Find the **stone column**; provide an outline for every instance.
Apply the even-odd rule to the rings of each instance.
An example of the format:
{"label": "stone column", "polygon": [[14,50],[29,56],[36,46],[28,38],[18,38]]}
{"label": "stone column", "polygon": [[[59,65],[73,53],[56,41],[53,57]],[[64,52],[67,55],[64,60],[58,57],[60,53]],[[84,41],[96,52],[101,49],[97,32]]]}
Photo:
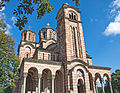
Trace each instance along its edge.
{"label": "stone column", "polygon": [[96,87],[96,93],[98,93],[97,81],[95,81]]}
{"label": "stone column", "polygon": [[25,93],[26,87],[26,81],[27,73],[24,73],[23,76],[24,80],[22,81],[24,82],[23,85],[23,93]]}
{"label": "stone column", "polygon": [[54,93],[55,87],[54,87],[55,75],[52,75],[52,93]]}
{"label": "stone column", "polygon": [[101,84],[103,93],[105,93],[104,86],[104,80],[105,79],[101,78]]}
{"label": "stone column", "polygon": [[93,93],[96,93],[96,89],[95,84],[96,86],[95,82],[95,78],[93,76]]}
{"label": "stone column", "polygon": [[111,82],[111,78],[109,81],[110,89],[111,93],[113,93],[112,85]]}
{"label": "stone column", "polygon": [[42,92],[41,91],[41,80],[42,74],[38,74],[38,93]]}

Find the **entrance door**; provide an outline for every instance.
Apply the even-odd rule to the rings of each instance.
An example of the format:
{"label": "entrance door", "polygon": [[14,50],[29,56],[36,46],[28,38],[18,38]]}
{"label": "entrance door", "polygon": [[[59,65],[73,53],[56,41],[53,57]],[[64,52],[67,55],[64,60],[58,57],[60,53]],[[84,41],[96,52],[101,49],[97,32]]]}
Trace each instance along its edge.
{"label": "entrance door", "polygon": [[77,84],[78,88],[78,93],[84,93],[84,89],[83,80],[81,79],[78,80],[78,86]]}

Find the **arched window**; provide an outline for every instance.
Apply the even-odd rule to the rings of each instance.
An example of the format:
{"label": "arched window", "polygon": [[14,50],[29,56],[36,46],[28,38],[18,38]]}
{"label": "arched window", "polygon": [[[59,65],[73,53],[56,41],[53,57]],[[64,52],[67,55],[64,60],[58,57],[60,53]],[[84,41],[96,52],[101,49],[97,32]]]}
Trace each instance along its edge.
{"label": "arched window", "polygon": [[43,36],[45,40],[47,36],[46,32],[43,32]]}
{"label": "arched window", "polygon": [[29,58],[29,56],[30,55],[26,54],[26,58]]}
{"label": "arched window", "polygon": [[43,61],[44,59],[44,52],[43,54]]}
{"label": "arched window", "polygon": [[70,13],[69,16],[70,20],[72,17]]}
{"label": "arched window", "polygon": [[77,52],[77,46],[76,39],[75,28],[73,26],[73,34],[74,42],[73,40],[74,44],[75,56],[76,57],[78,57]]}
{"label": "arched window", "polygon": [[76,20],[76,15],[74,15],[74,20]]}
{"label": "arched window", "polygon": [[93,81],[92,74],[91,73],[87,74],[89,75],[89,80],[90,86],[90,90],[93,90]]}
{"label": "arched window", "polygon": [[73,19],[73,13],[71,13],[72,15],[71,14],[72,17],[71,18]]}
{"label": "arched window", "polygon": [[55,61],[55,55],[53,55],[53,61]]}
{"label": "arched window", "polygon": [[24,33],[24,40],[26,40],[26,33]]}

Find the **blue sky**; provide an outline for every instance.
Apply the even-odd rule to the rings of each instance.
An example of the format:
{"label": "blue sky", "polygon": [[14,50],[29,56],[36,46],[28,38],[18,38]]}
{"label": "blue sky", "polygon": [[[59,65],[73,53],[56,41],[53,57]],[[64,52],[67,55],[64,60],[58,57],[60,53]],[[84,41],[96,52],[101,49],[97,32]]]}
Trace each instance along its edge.
{"label": "blue sky", "polygon": [[[64,3],[68,3],[70,5],[74,6],[78,8],[82,11],[81,16],[81,17],[83,24],[84,37],[85,39],[86,51],[88,51],[88,53],[93,59],[93,65],[98,66],[110,67],[112,68],[111,72],[114,72],[116,69],[120,69],[120,60],[119,62],[120,54],[120,0],[80,0],[80,4],[79,6],[75,6],[75,3],[70,0],[50,0],[50,3],[53,7],[54,8],[51,13],[47,13],[42,19],[37,19],[36,14],[36,12],[35,12],[31,15],[28,16],[29,22],[24,29],[24,30],[29,28],[27,27],[29,26],[33,27],[30,29],[37,33],[36,42],[38,42],[38,33],[41,28],[45,27],[48,22],[52,28],[56,30],[57,25],[56,16],[57,13],[60,8]],[[17,0],[12,0],[8,3],[4,3],[7,5],[0,12],[0,16],[2,16],[7,25],[7,34],[11,34],[12,36],[15,40],[15,44],[16,54],[17,52],[18,44],[20,43],[21,37],[21,32],[23,31],[19,31],[17,27],[14,26],[15,21],[17,16],[13,15],[13,9],[15,9],[16,8],[18,3]]]}

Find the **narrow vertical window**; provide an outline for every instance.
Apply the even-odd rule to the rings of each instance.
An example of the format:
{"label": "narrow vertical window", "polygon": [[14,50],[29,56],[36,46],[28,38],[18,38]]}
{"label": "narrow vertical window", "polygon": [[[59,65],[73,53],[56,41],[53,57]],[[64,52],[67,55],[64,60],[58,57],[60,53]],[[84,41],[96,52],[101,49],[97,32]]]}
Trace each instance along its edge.
{"label": "narrow vertical window", "polygon": [[77,48],[76,39],[75,28],[73,26],[73,32],[74,44],[75,53],[75,57],[79,57],[77,55]]}
{"label": "narrow vertical window", "polygon": [[24,33],[24,40],[26,40],[26,33]]}
{"label": "narrow vertical window", "polygon": [[74,20],[76,20],[76,15],[74,15]]}
{"label": "narrow vertical window", "polygon": [[44,59],[44,52],[43,54],[43,61]]}
{"label": "narrow vertical window", "polygon": [[72,20],[73,18],[73,12],[72,14]]}
{"label": "narrow vertical window", "polygon": [[53,55],[53,61],[55,61],[55,55]]}
{"label": "narrow vertical window", "polygon": [[44,39],[46,39],[46,32],[43,32]]}
{"label": "narrow vertical window", "polygon": [[69,18],[71,19],[71,14],[69,14]]}
{"label": "narrow vertical window", "polygon": [[30,55],[26,54],[26,58],[30,57],[28,56]]}
{"label": "narrow vertical window", "polygon": [[48,62],[50,59],[50,54],[48,54]]}

